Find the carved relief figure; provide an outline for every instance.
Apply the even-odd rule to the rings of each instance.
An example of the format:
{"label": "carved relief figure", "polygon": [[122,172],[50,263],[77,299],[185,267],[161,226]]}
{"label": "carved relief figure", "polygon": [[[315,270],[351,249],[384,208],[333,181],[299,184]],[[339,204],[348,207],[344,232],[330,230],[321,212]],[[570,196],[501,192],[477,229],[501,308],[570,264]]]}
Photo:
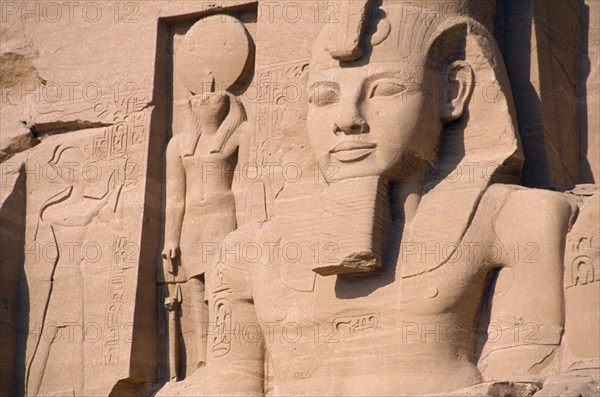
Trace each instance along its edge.
{"label": "carved relief figure", "polygon": [[[346,8],[340,23],[325,27],[314,45],[309,70],[309,110],[307,122],[310,143],[327,183],[317,205],[297,206],[283,218],[236,231],[225,239],[224,244],[272,242],[275,254],[235,263],[222,257],[218,267],[221,288],[208,298],[227,309],[230,324],[243,324],[221,333],[232,340],[225,349],[212,345],[206,394],[263,394],[263,364],[268,351],[274,395],[429,395],[471,387],[487,380],[522,379],[532,384],[550,374],[563,329],[562,265],[565,238],[577,208],[559,193],[521,188],[508,183],[518,183],[522,159],[508,78],[493,36],[480,22],[465,16],[459,7],[439,14],[406,12],[401,1],[373,5],[368,1],[339,2]],[[500,334],[479,347],[478,326],[485,310]],[[283,248],[294,243],[303,254],[293,259]],[[534,331],[515,338],[514,327],[534,327]],[[476,87],[495,86],[493,99]],[[311,255],[330,244],[335,248],[327,255]],[[258,336],[246,329],[253,323],[261,327]],[[495,296],[491,308],[484,307],[488,295]],[[225,382],[218,374],[230,374]]]}
{"label": "carved relief figure", "polygon": [[[92,180],[81,173],[91,164],[84,152],[74,145],[57,145],[49,163],[64,182],[70,184],[66,189],[48,199],[41,207],[35,235],[36,243],[52,249],[44,249],[44,264],[47,259],[49,268],[39,269],[48,283],[47,293],[31,290],[32,299],[45,299],[40,332],[28,345],[27,396],[35,396],[59,389],[65,394],[82,395],[84,390],[84,332],[85,325],[84,300],[84,281],[82,275],[83,260],[80,251],[90,224],[96,220],[107,223],[113,220],[123,183],[118,180],[118,173],[115,169],[106,180]],[[68,372],[64,372],[65,367],[69,368]]]}

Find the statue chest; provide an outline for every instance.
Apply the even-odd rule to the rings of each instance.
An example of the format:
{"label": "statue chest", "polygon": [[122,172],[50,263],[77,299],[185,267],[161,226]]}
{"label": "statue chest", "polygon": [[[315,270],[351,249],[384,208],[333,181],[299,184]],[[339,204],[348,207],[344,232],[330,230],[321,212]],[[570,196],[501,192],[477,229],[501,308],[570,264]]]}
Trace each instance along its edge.
{"label": "statue chest", "polygon": [[308,264],[297,263],[293,265],[279,262],[268,266],[255,266],[253,274],[253,295],[260,322],[303,329],[303,334],[323,333],[329,331],[337,335],[355,336],[359,333],[380,330],[402,329],[407,323],[428,324],[435,328],[437,323],[474,322],[485,291],[486,279],[484,270],[469,263],[455,263],[414,277],[402,278],[396,275],[396,269],[384,269],[381,274],[363,279],[319,276],[314,273]]}

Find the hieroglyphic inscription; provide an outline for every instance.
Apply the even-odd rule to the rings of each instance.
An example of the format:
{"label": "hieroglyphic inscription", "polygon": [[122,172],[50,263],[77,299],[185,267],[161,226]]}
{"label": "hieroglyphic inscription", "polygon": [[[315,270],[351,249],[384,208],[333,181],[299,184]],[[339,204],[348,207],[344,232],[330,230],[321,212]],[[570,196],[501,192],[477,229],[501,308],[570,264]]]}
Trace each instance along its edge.
{"label": "hieroglyphic inscription", "polygon": [[94,136],[92,144],[92,155],[93,159],[98,160],[122,158],[128,155],[132,146],[138,145],[144,143],[147,120],[146,112],[141,112],[128,115],[125,120],[111,126],[103,128],[102,133]]}
{"label": "hieroglyphic inscription", "polygon": [[284,115],[288,106],[301,100],[301,92],[306,88],[302,86],[302,76],[305,72],[308,66],[308,60],[301,60],[288,63],[267,66],[261,69],[258,73],[257,81],[258,87],[258,107],[257,128],[258,136],[263,138],[270,137],[276,138],[281,137],[283,130]]}
{"label": "hieroglyphic inscription", "polygon": [[106,366],[117,365],[119,361],[119,346],[122,341],[120,333],[121,325],[121,320],[124,298],[124,292],[126,281],[125,265],[135,262],[135,245],[128,241],[127,237],[115,237],[113,245],[113,256],[109,279],[109,290],[105,320],[105,326],[103,352],[103,364]]}
{"label": "hieroglyphic inscription", "polygon": [[600,281],[600,256],[598,250],[598,248],[594,247],[594,241],[593,237],[580,237],[573,247],[573,251],[577,254],[570,264],[570,278],[569,283],[566,288],[578,286]]}
{"label": "hieroglyphic inscription", "polygon": [[212,346],[212,356],[217,358],[222,357],[228,354],[231,348],[232,317],[231,304],[225,299],[219,299],[214,303],[215,319],[215,329]]}
{"label": "hieroglyphic inscription", "polygon": [[334,326],[336,331],[345,331],[351,334],[359,333],[360,332],[371,329],[376,329],[378,324],[379,314],[366,314],[366,315],[347,317],[342,317],[334,319]]}

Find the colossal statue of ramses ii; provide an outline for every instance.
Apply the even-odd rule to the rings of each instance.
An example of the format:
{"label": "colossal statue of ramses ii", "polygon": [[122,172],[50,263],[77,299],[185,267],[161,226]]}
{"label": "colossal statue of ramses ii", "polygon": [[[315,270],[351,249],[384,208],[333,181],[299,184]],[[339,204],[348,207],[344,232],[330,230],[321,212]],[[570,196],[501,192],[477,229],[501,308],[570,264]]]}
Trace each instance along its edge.
{"label": "colossal statue of ramses ii", "polygon": [[[564,330],[563,261],[566,236],[577,215],[577,204],[563,194],[517,187],[523,160],[509,80],[493,36],[483,24],[465,15],[460,1],[442,13],[403,13],[405,2],[344,1],[340,22],[326,25],[313,46],[309,68],[307,128],[314,158],[323,170],[334,168],[336,172],[323,172],[325,183],[322,194],[307,205],[297,204],[292,212],[256,226],[243,227],[228,236],[222,244],[277,241],[272,254],[250,259],[232,260],[222,256],[208,288],[212,333],[208,348],[206,395],[300,395],[414,396],[448,393],[491,381],[520,380],[531,386],[556,372],[557,353]],[[301,254],[293,257],[277,249],[293,243]],[[452,177],[455,170],[472,170],[459,178]],[[492,324],[497,335],[486,334]],[[494,86],[493,98],[486,94]]]}

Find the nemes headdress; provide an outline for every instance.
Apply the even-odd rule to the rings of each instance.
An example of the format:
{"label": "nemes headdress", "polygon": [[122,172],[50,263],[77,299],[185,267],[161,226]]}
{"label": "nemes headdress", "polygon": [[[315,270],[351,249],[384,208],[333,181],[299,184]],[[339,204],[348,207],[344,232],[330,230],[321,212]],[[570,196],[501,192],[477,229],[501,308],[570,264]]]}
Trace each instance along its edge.
{"label": "nemes headdress", "polygon": [[495,15],[495,1],[465,0],[450,1],[358,0],[343,0],[338,2],[340,11],[338,21],[325,26],[313,48],[311,67],[321,69],[349,66],[354,63],[367,64],[371,61],[384,62],[402,62],[409,76],[431,71],[427,76],[442,77],[445,67],[452,62],[461,61],[468,63],[473,71],[474,89],[462,115],[458,120],[446,124],[440,139],[433,172],[428,176],[420,204],[409,232],[402,242],[404,246],[412,245],[417,251],[439,249],[440,255],[428,256],[426,262],[421,255],[406,255],[400,270],[401,277],[410,277],[430,271],[448,262],[461,242],[483,195],[488,187],[495,182],[518,182],[523,161],[510,85],[501,54],[491,32]]}

